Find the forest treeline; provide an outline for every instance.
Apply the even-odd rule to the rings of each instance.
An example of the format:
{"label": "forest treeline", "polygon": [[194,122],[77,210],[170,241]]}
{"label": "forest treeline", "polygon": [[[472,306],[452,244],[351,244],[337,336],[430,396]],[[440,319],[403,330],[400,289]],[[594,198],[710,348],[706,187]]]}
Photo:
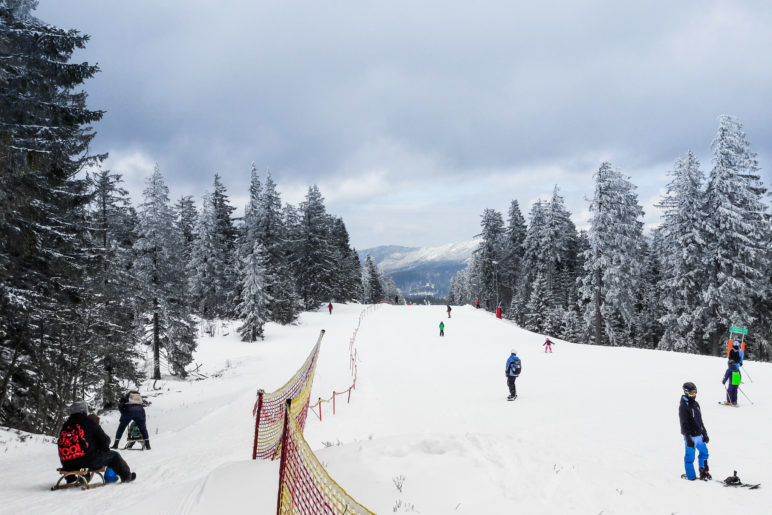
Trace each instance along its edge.
{"label": "forest treeline", "polygon": [[738,119],[722,114],[712,146],[712,166],[707,178],[692,150],[675,160],[665,192],[659,203],[663,216],[661,224],[648,235],[643,230],[643,211],[630,178],[605,161],[594,174],[594,190],[589,207],[589,229],[578,232],[556,185],[550,200],[533,203],[527,224],[516,199],[510,203],[506,224],[501,213],[491,209],[483,210],[480,241],[469,266],[451,279],[450,303],[474,303],[479,299],[489,311],[501,306],[505,316],[527,329],[575,342],[671,350],[712,355],[724,353],[730,327],[747,328],[747,357],[769,361],[772,336],[772,236],[767,191],[762,181],[757,159]]}
{"label": "forest treeline", "polygon": [[87,108],[85,91],[75,91],[99,69],[86,63],[69,63],[74,51],[86,45],[88,37],[73,30],[66,31],[41,22],[31,15],[35,3],[28,0],[0,1],[0,348],[0,425],[47,433],[59,428],[66,407],[75,399],[87,399],[94,408],[114,407],[124,386],[168,374],[183,378],[190,372],[201,320],[236,319],[242,341],[262,340],[266,323],[292,324],[302,310],[313,310],[326,303],[365,300],[376,302],[400,295],[393,282],[378,269],[370,256],[362,267],[342,219],[327,213],[319,188],[311,186],[299,206],[283,203],[270,172],[260,175],[252,164],[248,203],[243,214],[236,212],[217,173],[210,190],[198,204],[188,195],[173,202],[158,165],[148,179],[140,203],[134,207],[118,173],[100,168],[107,155],[91,155],[88,147],[95,135],[92,126],[105,112]]}

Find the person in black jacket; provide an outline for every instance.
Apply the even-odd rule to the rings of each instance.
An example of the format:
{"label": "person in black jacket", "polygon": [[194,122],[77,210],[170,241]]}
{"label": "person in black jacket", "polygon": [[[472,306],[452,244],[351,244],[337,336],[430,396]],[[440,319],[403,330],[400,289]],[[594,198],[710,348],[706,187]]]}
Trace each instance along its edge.
{"label": "person in black jacket", "polygon": [[58,451],[62,469],[71,471],[83,468],[96,469],[107,466],[113,469],[123,482],[128,482],[136,479],[136,474],[131,471],[128,465],[122,458],[119,453],[109,449],[110,439],[102,429],[98,423],[87,416],[88,406],[85,401],[76,401],[68,408],[69,417],[64,423],[61,429],[58,440]]}
{"label": "person in black jacket", "polygon": [[697,478],[694,467],[695,449],[699,451],[698,463],[699,467],[699,480],[712,480],[708,466],[709,453],[706,445],[709,441],[709,437],[703,422],[699,404],[696,400],[697,389],[693,382],[685,382],[683,386],[683,393],[679,407],[679,415],[681,431],[686,445],[684,460],[686,474],[681,477],[692,481]]}
{"label": "person in black jacket", "polygon": [[743,358],[743,354],[740,349],[740,343],[734,340],[732,348],[729,353],[728,358],[729,361],[733,361],[740,366],[742,366]]}
{"label": "person in black jacket", "polygon": [[143,400],[138,390],[129,390],[119,401],[119,410],[121,414],[119,425],[117,429],[114,443],[112,448],[117,449],[121,438],[124,431],[131,421],[134,421],[138,427],[144,440],[145,449],[150,450],[149,436],[146,425],[146,416],[143,404]]}

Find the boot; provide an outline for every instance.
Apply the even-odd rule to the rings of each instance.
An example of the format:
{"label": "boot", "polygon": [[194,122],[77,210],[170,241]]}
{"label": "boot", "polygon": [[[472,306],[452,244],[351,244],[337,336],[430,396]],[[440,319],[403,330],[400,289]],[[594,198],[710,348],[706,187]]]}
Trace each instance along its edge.
{"label": "boot", "polygon": [[111,447],[111,449],[118,449],[119,444],[119,440],[117,439],[116,439]]}
{"label": "boot", "polygon": [[709,480],[713,479],[709,472],[708,464],[707,459],[704,463],[704,468],[700,468],[699,471],[699,479],[702,480]]}
{"label": "boot", "polygon": [[144,441],[145,448],[146,450],[150,450],[151,448],[150,444],[149,439]]}

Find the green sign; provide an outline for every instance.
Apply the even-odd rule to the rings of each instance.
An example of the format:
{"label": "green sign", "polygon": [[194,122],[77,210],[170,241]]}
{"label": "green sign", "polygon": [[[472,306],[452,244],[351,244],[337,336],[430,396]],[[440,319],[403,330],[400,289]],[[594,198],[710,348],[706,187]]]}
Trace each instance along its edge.
{"label": "green sign", "polygon": [[730,327],[730,333],[736,333],[746,335],[748,334],[747,328]]}

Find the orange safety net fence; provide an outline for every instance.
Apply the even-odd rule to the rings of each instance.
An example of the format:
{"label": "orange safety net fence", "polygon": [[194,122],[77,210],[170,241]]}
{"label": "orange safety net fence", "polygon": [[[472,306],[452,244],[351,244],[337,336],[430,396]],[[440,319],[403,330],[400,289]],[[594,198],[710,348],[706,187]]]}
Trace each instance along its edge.
{"label": "orange safety net fence", "polygon": [[[277,515],[355,515],[372,513],[356,501],[330,477],[316,457],[302,435],[302,428],[297,423],[294,416],[285,416],[280,469],[279,488],[277,506]],[[294,402],[290,402],[285,411],[291,415]]]}
{"label": "orange safety net fence", "polygon": [[253,414],[256,418],[252,458],[275,459],[281,451],[281,443],[285,404],[288,399],[292,399],[291,415],[299,428],[303,429],[308,411],[310,395],[322,338],[326,332],[322,329],[317,342],[303,365],[286,384],[274,392],[266,393],[262,390],[258,390],[258,398],[253,409]]}

